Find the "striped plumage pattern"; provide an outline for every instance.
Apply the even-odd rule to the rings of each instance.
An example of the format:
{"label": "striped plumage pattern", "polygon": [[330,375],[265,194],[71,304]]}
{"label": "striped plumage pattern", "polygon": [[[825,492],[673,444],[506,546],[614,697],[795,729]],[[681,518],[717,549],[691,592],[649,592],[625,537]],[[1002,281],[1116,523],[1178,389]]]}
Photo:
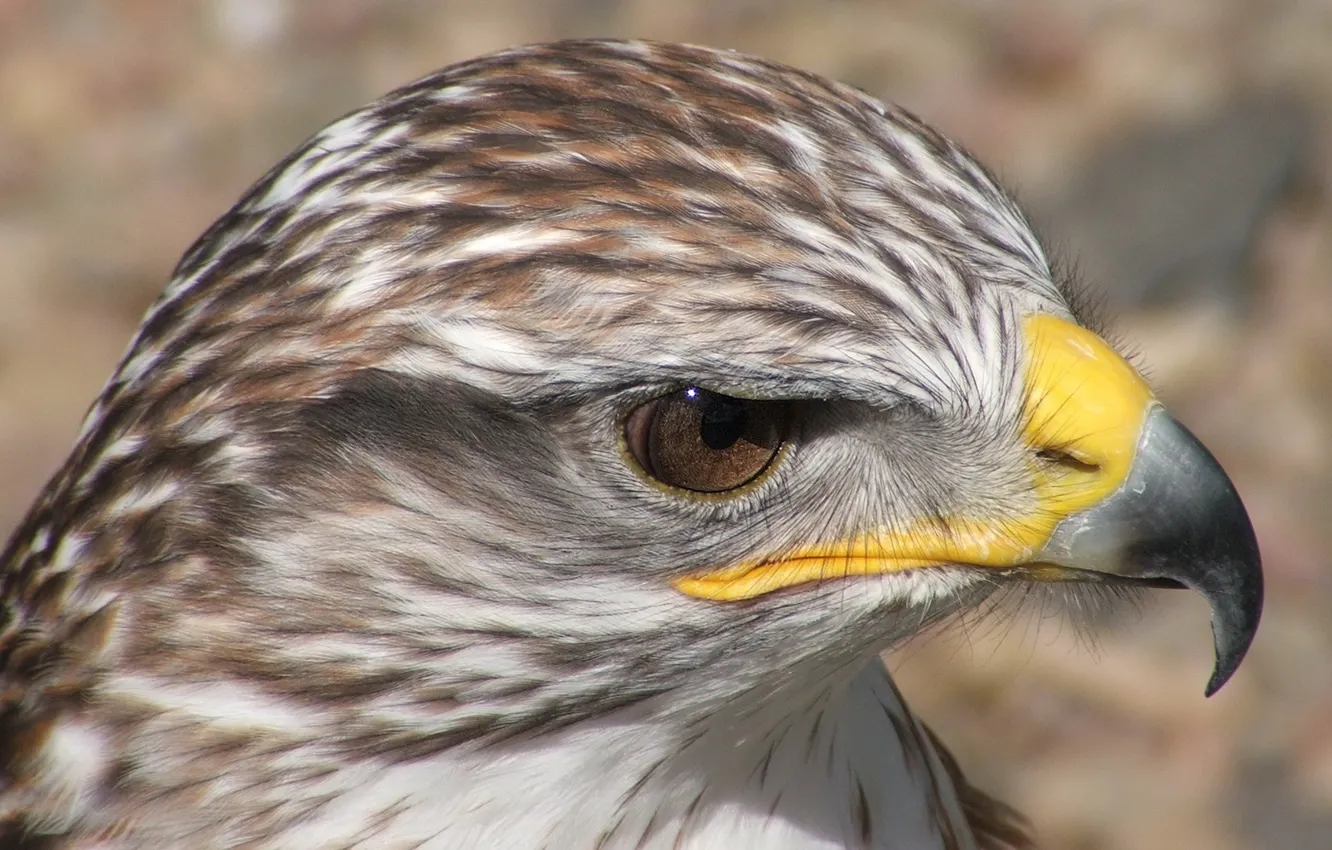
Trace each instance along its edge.
{"label": "striped plumage pattern", "polygon": [[[1034,310],[1069,315],[1040,248],[1011,200],[970,156],[902,110],[816,76],[733,53],[651,43],[586,41],[512,50],[442,70],[330,125],[265,177],[190,249],[88,417],[77,446],[4,551],[0,626],[0,833],[6,846],[89,847],[802,847],[951,848],[1027,846],[1010,812],[971,789],[901,700],[875,654],[989,595],[996,585],[972,571],[923,571],[779,593],[739,606],[709,605],[674,592],[668,579],[697,568],[778,553],[817,533],[940,514],[940,506],[1022,506],[1030,497],[1011,476],[1020,403],[1017,317]],[[634,403],[691,382],[744,397],[795,399],[810,406],[796,449],[762,485],[733,498],[682,499],[647,486],[623,462],[618,428]],[[848,439],[887,415],[893,439]]]}

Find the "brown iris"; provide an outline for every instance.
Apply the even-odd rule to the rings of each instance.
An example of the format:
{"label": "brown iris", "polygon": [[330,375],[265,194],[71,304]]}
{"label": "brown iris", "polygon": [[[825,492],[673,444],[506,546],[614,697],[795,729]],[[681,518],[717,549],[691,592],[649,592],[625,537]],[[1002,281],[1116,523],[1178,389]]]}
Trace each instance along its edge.
{"label": "brown iris", "polygon": [[786,404],[733,398],[693,386],[652,400],[635,409],[626,420],[626,439],[631,455],[649,476],[667,485],[696,492],[719,493],[735,489],[755,479],[769,466],[782,444],[786,428]]}

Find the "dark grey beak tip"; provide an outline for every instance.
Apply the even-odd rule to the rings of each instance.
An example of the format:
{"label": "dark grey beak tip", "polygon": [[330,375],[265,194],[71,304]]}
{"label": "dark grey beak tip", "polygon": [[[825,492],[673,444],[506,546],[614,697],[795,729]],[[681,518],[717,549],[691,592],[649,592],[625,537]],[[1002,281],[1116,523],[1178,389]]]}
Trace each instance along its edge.
{"label": "dark grey beak tip", "polygon": [[1264,594],[1260,555],[1255,537],[1246,516],[1244,533],[1233,557],[1234,568],[1213,570],[1210,574],[1217,579],[1211,582],[1202,581],[1197,589],[1207,598],[1212,607],[1212,624],[1216,661],[1204,695],[1211,697],[1229,680],[1246,655],[1255,637],[1261,616]]}
{"label": "dark grey beak tip", "polygon": [[1210,604],[1216,661],[1204,694],[1210,698],[1230,679],[1246,655],[1254,639],[1262,612],[1264,592],[1260,553],[1254,530],[1237,491],[1214,457],[1188,429],[1162,412],[1155,422],[1157,463],[1173,472],[1178,489],[1173,498],[1162,501],[1173,508],[1162,512],[1163,527],[1174,527],[1169,534],[1151,528],[1152,520],[1144,519],[1145,535],[1138,553],[1142,574],[1169,577],[1198,592]]}

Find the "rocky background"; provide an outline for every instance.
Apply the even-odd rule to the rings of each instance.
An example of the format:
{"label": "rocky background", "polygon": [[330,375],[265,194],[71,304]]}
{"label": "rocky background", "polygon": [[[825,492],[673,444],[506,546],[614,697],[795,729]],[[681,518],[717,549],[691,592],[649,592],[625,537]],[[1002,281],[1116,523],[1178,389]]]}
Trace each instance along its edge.
{"label": "rocky background", "polygon": [[1205,605],[1184,594],[1159,593],[1139,607],[1096,614],[1094,643],[1069,626],[1065,612],[1034,604],[1010,619],[965,621],[892,657],[908,695],[979,781],[1030,814],[1049,848],[1110,849],[1332,847],[1332,390],[1332,5],[1324,0],[1095,0],[987,2],[980,0],[787,0],[457,0],[453,2],[242,0],[0,0],[0,530],[10,527],[67,450],[86,406],[182,250],[280,156],[333,117],[432,68],[501,46],[574,35],[633,35],[733,47],[829,74],[906,105],[969,146],[1018,189],[1057,251],[1106,297],[1123,336],[1180,416],[1219,454],[1250,506],[1267,562],[1267,613],[1249,661],[1219,697],[1201,698],[1211,658]]}

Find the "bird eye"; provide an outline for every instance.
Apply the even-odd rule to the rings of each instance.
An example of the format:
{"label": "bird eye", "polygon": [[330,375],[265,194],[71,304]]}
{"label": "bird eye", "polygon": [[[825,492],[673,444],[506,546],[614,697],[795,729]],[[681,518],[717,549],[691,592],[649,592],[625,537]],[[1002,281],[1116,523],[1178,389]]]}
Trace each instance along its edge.
{"label": "bird eye", "polygon": [[755,479],[772,463],[786,434],[786,405],[780,402],[745,400],[691,387],[650,401],[635,409],[626,420],[625,435],[630,454],[647,475],[669,486],[696,492],[719,493],[735,489]]}

